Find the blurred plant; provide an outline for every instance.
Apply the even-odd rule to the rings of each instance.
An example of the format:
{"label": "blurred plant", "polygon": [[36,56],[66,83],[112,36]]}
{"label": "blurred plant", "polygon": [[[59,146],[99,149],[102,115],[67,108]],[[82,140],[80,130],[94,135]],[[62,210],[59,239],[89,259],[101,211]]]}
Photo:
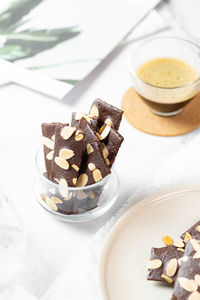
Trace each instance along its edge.
{"label": "blurred plant", "polygon": [[[77,28],[77,26],[62,28],[50,29],[42,29],[36,30],[32,29],[20,30],[21,26],[28,22],[27,16],[31,11],[33,9],[40,4],[44,0],[17,0],[8,7],[7,9],[0,13],[0,40],[2,43],[0,50],[0,57],[13,62],[18,60],[32,57],[42,52],[50,49],[54,47],[63,42],[73,38],[77,36],[81,33]],[[67,81],[75,84],[76,80],[69,79],[65,81]]]}
{"label": "blurred plant", "polygon": [[41,52],[49,49],[54,47],[62,42],[73,38],[80,34],[80,31],[76,30],[76,26],[72,27],[52,29],[53,30],[44,29],[36,30],[30,29],[24,30],[20,30],[20,27],[25,24],[28,20],[27,15],[30,11],[44,0],[18,0],[13,3],[4,11],[0,15],[0,37],[4,37],[4,46],[0,50],[0,56],[7,59],[11,61],[15,61],[19,59],[31,57]]}

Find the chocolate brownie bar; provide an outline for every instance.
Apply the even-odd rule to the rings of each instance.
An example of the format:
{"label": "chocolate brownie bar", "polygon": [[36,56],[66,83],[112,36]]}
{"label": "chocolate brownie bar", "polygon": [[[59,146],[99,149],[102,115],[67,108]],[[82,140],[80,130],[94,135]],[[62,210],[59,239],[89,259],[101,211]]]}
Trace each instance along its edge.
{"label": "chocolate brownie bar", "polygon": [[52,167],[52,162],[54,150],[55,132],[58,125],[60,125],[60,123],[42,123],[41,128],[42,126],[42,130],[43,138],[42,136],[44,151],[44,157],[45,159],[46,173],[45,175],[49,180],[50,178]]}
{"label": "chocolate brownie bar", "polygon": [[[110,126],[109,132],[102,142],[101,143],[101,149],[107,165],[111,168],[114,162],[115,158],[116,157],[122,142],[123,142],[124,139],[118,131],[111,127]],[[108,125],[105,126],[109,127]]]}
{"label": "chocolate brownie bar", "polygon": [[99,120],[99,122],[98,127],[101,128],[101,126],[107,121],[105,120],[109,120],[114,128],[117,130],[118,130],[122,117],[123,111],[105,102],[100,99],[96,99],[92,104],[91,109],[90,107],[90,112],[89,114],[98,118]]}
{"label": "chocolate brownie bar", "polygon": [[72,127],[76,126],[74,127],[79,127],[79,123],[82,118],[85,118],[92,126],[95,130],[97,130],[98,124],[98,118],[95,116],[90,115],[88,114],[77,112],[73,112],[72,115],[71,125]]}
{"label": "chocolate brownie bar", "polygon": [[177,279],[175,283],[173,293],[172,300],[196,300],[200,299],[200,258],[195,258],[191,256],[189,257],[185,257],[188,258],[184,261],[183,261],[178,273]]}
{"label": "chocolate brownie bar", "polygon": [[72,113],[71,125],[59,123],[43,124],[42,127],[44,138],[45,161],[47,171],[44,175],[53,182],[59,185],[54,187],[47,182],[45,188],[41,197],[49,206],[52,210],[66,214],[72,214],[84,212],[92,209],[96,207],[105,185],[105,181],[100,182],[98,185],[92,186],[87,189],[76,189],[68,192],[67,186],[72,187],[82,187],[90,185],[100,181],[110,173],[110,168],[113,163],[123,139],[123,137],[117,132],[123,113],[120,109],[106,103],[99,99],[96,99],[91,109],[91,113],[87,114],[83,113]]}
{"label": "chocolate brownie bar", "polygon": [[195,239],[192,239],[188,241],[185,248],[185,256],[193,256],[195,258],[200,258],[200,241],[199,241]]}
{"label": "chocolate brownie bar", "polygon": [[82,213],[88,211],[97,207],[97,204],[101,195],[102,190],[101,187],[98,187],[98,188],[87,190],[80,190],[75,192],[74,203],[74,210],[78,213]]}
{"label": "chocolate brownie bar", "polygon": [[56,130],[55,139],[54,155],[52,165],[52,172],[51,177],[60,182],[61,179],[65,179],[69,187],[76,187],[78,174],[81,164],[84,147],[84,134],[75,128],[68,125],[59,125]]}
{"label": "chocolate brownie bar", "polygon": [[200,240],[200,221],[197,222],[185,232],[181,235],[181,237],[182,239],[187,241],[187,240],[191,239],[191,238]]}
{"label": "chocolate brownie bar", "polygon": [[152,248],[151,251],[150,259],[149,263],[148,270],[149,271],[147,279],[150,280],[156,281],[167,282],[171,285],[176,279],[177,274],[180,264],[181,266],[181,260],[184,254],[184,252],[183,248],[179,248],[173,245],[168,246],[160,248]]}
{"label": "chocolate brownie bar", "polygon": [[81,166],[79,176],[77,183],[77,187],[88,185],[90,185],[96,182],[97,182],[109,174],[110,174],[110,168],[107,166],[100,148],[100,140],[94,129],[88,121],[84,119],[81,120],[80,127],[79,127],[81,131],[85,133],[85,147]]}

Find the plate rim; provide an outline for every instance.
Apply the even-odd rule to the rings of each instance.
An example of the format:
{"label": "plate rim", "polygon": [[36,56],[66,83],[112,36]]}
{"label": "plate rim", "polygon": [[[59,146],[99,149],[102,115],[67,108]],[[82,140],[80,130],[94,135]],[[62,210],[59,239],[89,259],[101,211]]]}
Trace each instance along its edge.
{"label": "plate rim", "polygon": [[[195,183],[193,184],[187,184],[172,188],[166,189],[162,191],[155,193],[149,195],[143,198],[128,209],[116,222],[111,228],[103,244],[103,245],[100,256],[99,263],[98,271],[101,294],[104,300],[111,300],[108,296],[106,291],[104,275],[106,257],[108,256],[110,243],[112,239],[115,235],[120,229],[123,224],[124,221],[129,218],[129,215],[133,215],[135,210],[135,214],[139,210],[140,210],[147,205],[151,205],[163,200],[167,201],[171,195],[172,196],[183,193],[191,192],[195,191],[200,190],[200,185],[199,183]],[[128,201],[135,197],[135,193],[128,198]]]}

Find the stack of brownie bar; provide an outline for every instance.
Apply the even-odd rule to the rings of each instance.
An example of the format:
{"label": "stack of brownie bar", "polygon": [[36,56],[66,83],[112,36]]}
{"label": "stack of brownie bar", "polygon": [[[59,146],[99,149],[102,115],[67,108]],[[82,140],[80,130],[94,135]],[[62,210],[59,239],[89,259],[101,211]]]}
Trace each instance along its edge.
{"label": "stack of brownie bar", "polygon": [[80,190],[73,193],[65,193],[64,189],[60,188],[59,194],[49,192],[45,195],[42,195],[43,200],[54,210],[67,214],[84,212],[95,208],[102,192],[102,187],[92,189],[92,185],[100,181],[110,173],[117,154],[123,140],[123,138],[118,131],[122,117],[123,111],[97,98],[93,103],[88,114],[77,112],[72,113],[72,117],[71,124],[53,123],[43,123],[42,128],[46,171],[45,176],[51,181],[58,184],[61,187],[78,187],[91,186],[91,190]]}
{"label": "stack of brownie bar", "polygon": [[195,224],[191,228],[181,235],[181,240],[173,244],[173,240],[167,236],[163,239],[166,243],[166,247],[158,248],[152,248],[151,253],[148,270],[149,271],[147,279],[157,281],[166,282],[170,284],[174,284],[173,294],[171,300],[200,300],[200,220]]}

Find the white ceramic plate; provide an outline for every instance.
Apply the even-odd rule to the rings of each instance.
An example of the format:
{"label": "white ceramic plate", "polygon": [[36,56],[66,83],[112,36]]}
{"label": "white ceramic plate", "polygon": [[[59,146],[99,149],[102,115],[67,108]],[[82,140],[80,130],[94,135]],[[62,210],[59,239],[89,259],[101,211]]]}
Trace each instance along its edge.
{"label": "white ceramic plate", "polygon": [[106,242],[103,250],[100,262],[100,280],[101,288],[104,299],[109,300],[132,300],[155,299],[170,300],[172,293],[172,288],[146,280],[147,266],[151,247],[158,247],[163,246],[161,239],[163,235],[169,235],[177,239],[180,235],[197,221],[200,220],[200,185],[188,185],[176,189],[150,196],[138,203],[122,216],[112,229]]}

